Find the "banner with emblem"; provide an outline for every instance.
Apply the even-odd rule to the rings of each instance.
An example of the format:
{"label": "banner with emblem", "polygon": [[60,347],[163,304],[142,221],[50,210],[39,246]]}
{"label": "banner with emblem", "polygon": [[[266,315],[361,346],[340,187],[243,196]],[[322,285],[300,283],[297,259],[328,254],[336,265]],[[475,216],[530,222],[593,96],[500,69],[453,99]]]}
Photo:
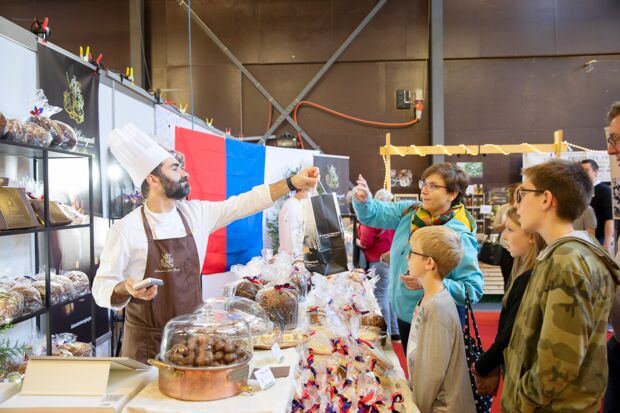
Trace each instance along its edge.
{"label": "banner with emblem", "polygon": [[[102,204],[101,177],[99,138],[99,76],[93,69],[76,58],[66,55],[55,49],[55,46],[39,43],[37,48],[39,85],[47,98],[49,105],[59,107],[62,111],[54,115],[53,119],[64,122],[74,129],[78,137],[78,145],[75,151],[93,155],[94,211],[95,215],[101,216],[103,211]],[[70,182],[66,182],[67,191],[76,191],[68,195],[73,199],[67,200],[79,207],[88,204],[88,186],[74,190],[75,186]],[[70,176],[88,176],[87,164],[85,171],[83,165],[75,166]],[[64,173],[62,179],[68,179]],[[50,176],[55,171],[50,170]]]}

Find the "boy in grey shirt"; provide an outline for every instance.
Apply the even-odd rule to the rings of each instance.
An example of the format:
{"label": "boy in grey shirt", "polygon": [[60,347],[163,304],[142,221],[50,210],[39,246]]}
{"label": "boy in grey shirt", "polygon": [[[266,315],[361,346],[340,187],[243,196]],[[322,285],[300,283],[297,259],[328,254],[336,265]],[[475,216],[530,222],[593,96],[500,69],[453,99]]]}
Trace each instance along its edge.
{"label": "boy in grey shirt", "polygon": [[455,268],[463,256],[463,249],[458,235],[452,230],[444,226],[428,226],[416,230],[412,236],[408,261],[409,275],[400,276],[405,285],[410,284],[411,278],[419,278],[423,286],[424,296],[414,311],[407,349],[409,376],[415,402],[421,413],[475,413],[476,411],[466,360],[462,330],[455,303],[443,284],[443,278]]}

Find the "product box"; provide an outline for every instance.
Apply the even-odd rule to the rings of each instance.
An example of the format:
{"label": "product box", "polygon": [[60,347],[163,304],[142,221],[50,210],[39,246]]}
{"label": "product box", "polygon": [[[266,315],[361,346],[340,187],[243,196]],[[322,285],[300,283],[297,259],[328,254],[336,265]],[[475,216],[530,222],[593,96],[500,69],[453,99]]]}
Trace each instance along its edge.
{"label": "product box", "polygon": [[[127,403],[150,382],[156,379],[158,373],[155,369],[125,358],[71,358],[49,357],[41,363],[37,363],[37,358],[30,360],[21,392],[10,398],[0,405],[0,412],[31,413],[56,412],[105,413],[120,413]],[[35,369],[31,369],[31,362],[35,360]]]}
{"label": "product box", "polygon": [[[68,225],[72,223],[71,217],[70,219],[55,201],[50,201],[48,213],[50,221],[50,226],[59,226]],[[31,205],[38,219],[41,224],[45,224],[44,215],[44,200],[30,200]]]}
{"label": "product box", "polygon": [[30,228],[41,226],[38,221],[23,188],[16,188],[0,187],[0,230]]}

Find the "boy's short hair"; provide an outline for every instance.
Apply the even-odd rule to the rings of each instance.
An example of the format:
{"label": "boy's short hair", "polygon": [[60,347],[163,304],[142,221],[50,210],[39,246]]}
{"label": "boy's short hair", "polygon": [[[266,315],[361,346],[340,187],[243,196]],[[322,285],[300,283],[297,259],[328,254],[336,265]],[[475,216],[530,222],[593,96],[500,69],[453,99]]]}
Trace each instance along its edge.
{"label": "boy's short hair", "polygon": [[556,211],[558,217],[564,220],[572,222],[579,218],[589,204],[592,197],[593,187],[591,180],[580,164],[570,161],[558,159],[554,159],[528,168],[523,171],[524,176],[528,178],[538,190],[549,190],[557,200],[558,205]]}
{"label": "boy's short hair", "polygon": [[431,257],[436,263],[438,271],[442,279],[446,277],[459,263],[463,257],[464,253],[462,244],[459,236],[455,231],[448,227],[442,226],[427,226],[416,230],[412,236],[411,241],[412,247],[421,254]]}

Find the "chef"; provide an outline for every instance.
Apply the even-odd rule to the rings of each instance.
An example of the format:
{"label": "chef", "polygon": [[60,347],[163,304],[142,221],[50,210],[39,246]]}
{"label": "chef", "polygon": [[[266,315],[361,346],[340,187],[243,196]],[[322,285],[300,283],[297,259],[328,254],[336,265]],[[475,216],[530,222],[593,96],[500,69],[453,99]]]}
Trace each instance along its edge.
{"label": "chef", "polygon": [[[205,258],[209,234],[236,220],[253,214],[272,206],[273,202],[292,191],[315,188],[319,177],[318,168],[308,168],[296,175],[269,185],[260,185],[245,193],[220,202],[184,200],[190,192],[189,175],[174,154],[166,150],[132,124],[111,132],[109,139],[111,152],[128,173],[135,184],[140,187],[145,200],[144,204],[113,225],[109,230],[91,291],[98,306],[114,309],[126,309],[122,355],[143,362],[159,353],[162,330],[167,321],[176,316],[193,312],[202,301],[200,272]],[[134,284],[148,277],[163,280],[163,286],[154,285],[147,288],[135,289]]]}

